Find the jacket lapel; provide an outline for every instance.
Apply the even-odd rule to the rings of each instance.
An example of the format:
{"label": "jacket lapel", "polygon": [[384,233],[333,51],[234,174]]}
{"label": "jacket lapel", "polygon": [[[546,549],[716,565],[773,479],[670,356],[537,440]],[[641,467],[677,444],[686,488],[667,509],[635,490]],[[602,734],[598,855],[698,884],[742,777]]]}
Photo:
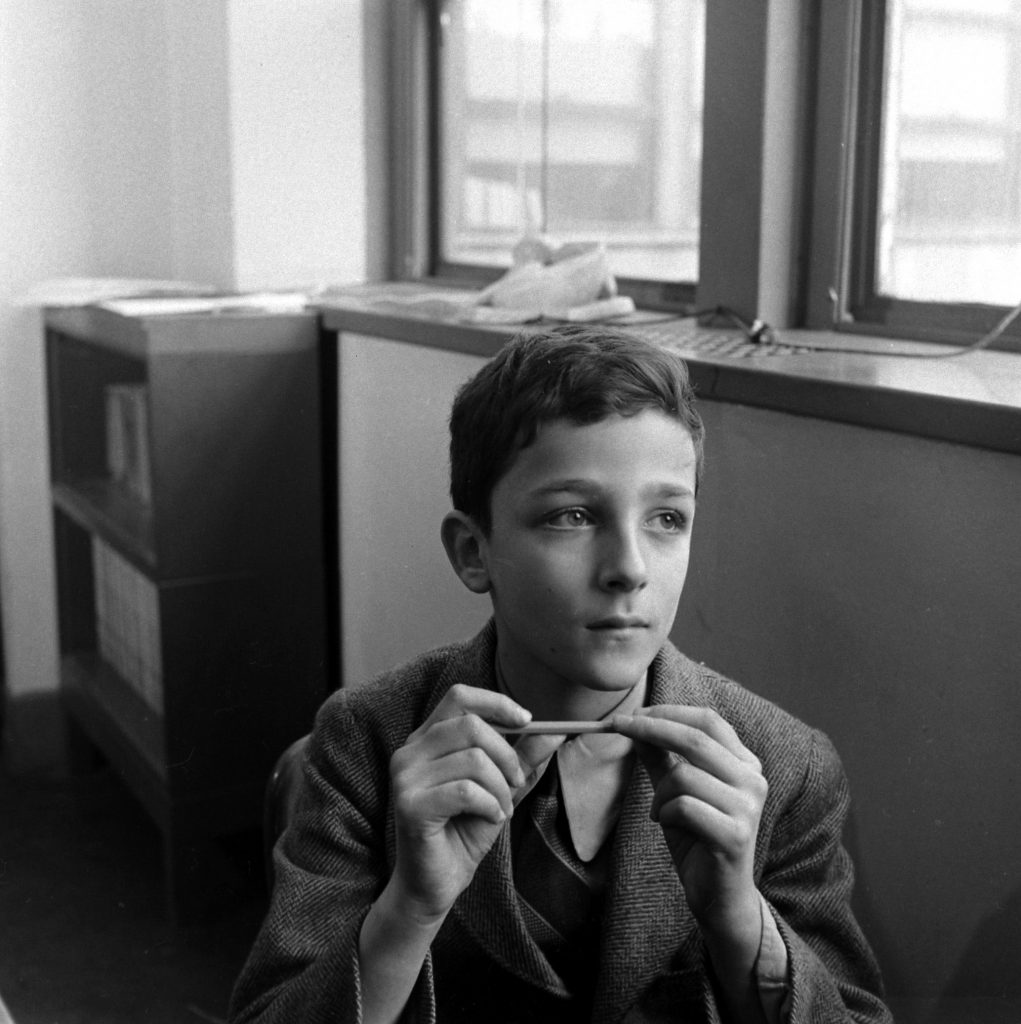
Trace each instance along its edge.
{"label": "jacket lapel", "polygon": [[[656,978],[700,967],[703,959],[701,935],[688,904],[659,825],[648,818],[654,791],[648,774],[637,758],[616,828],[607,897],[594,1024],[619,1021]],[[653,705],[691,700],[690,680],[665,649],[653,661],[648,702]]]}
{"label": "jacket lapel", "polygon": [[644,768],[637,762],[629,787],[615,836],[608,887],[596,1004],[595,1023],[618,1021],[655,978],[683,965],[670,966],[681,947],[692,946],[692,955],[698,957],[700,937],[658,824],[650,820],[648,811],[652,798],[652,785]]}
{"label": "jacket lapel", "polygon": [[[454,905],[452,916],[494,960],[511,973],[540,988],[554,993],[565,994],[563,984],[531,937],[520,910],[513,882],[509,824],[501,832],[496,842],[479,866],[471,883]],[[460,683],[490,689],[497,689],[494,670],[496,641],[495,626],[491,619],[484,628],[462,652],[448,664],[426,706],[426,715],[431,713],[451,686]]]}
{"label": "jacket lapel", "polygon": [[472,882],[455,905],[452,912],[456,919],[491,957],[508,971],[538,988],[557,994],[566,995],[562,982],[531,937],[521,913],[512,877],[509,827],[504,827],[493,847],[480,865]]}

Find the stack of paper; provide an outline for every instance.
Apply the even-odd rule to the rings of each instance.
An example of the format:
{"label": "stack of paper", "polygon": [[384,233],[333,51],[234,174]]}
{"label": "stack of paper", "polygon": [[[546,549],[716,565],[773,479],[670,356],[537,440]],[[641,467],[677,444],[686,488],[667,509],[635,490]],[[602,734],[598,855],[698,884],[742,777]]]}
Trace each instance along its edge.
{"label": "stack of paper", "polygon": [[104,308],[122,315],[136,317],[171,316],[206,314],[252,313],[285,314],[302,312],[308,306],[309,296],[303,292],[261,292],[257,293],[187,297],[172,296],[119,299],[98,303]]}
{"label": "stack of paper", "polygon": [[156,585],[100,538],[93,536],[93,563],[97,642],[100,657],[157,712],[163,712],[163,691],[159,597]]}

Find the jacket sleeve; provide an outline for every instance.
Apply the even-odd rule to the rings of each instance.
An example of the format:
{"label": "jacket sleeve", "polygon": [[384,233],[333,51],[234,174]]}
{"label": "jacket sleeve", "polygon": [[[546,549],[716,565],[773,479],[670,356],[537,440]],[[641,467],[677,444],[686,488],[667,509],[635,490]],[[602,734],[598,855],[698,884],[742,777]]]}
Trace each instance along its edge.
{"label": "jacket sleeve", "polygon": [[790,992],[790,1024],[845,1021],[860,1024],[890,1024],[892,1018],[882,999],[882,983],[876,960],[853,915],[849,902],[854,880],[853,863],[840,842],[850,802],[847,782],[837,753],[823,733],[814,732],[801,786],[780,816],[772,834],[760,886],[774,916],[788,952]]}
{"label": "jacket sleeve", "polygon": [[[269,910],[233,992],[229,1017],[232,1024],[294,1024],[346,1024],[361,1021],[361,992],[358,959],[359,931],[369,908],[386,883],[390,873],[386,855],[389,752],[340,700],[330,700],[320,712],[308,751],[302,791],[294,819],[274,849],[275,880]],[[434,1019],[430,965],[427,961],[405,1014],[406,1020],[429,1021]]]}

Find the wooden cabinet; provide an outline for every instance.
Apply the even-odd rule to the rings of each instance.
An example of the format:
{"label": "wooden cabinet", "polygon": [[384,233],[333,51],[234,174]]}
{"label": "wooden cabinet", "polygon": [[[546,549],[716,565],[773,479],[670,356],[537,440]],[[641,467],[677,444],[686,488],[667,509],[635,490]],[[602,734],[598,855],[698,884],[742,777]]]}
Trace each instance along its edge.
{"label": "wooden cabinet", "polygon": [[47,378],[62,691],[73,745],[99,748],[152,816],[164,836],[168,905],[173,919],[183,922],[202,913],[217,837],[260,824],[265,783],[276,756],[309,727],[329,685],[324,541],[322,427],[317,319],[311,314],[216,314],[135,318],[94,307],[48,311],[46,318]]}

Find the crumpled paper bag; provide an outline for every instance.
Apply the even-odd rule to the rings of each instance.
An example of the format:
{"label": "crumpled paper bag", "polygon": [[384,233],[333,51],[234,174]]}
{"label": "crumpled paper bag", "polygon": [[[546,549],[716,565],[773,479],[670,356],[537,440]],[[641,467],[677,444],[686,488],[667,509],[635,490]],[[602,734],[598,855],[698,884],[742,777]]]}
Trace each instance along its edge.
{"label": "crumpled paper bag", "polygon": [[491,322],[525,322],[545,316],[560,319],[572,319],[571,312],[617,295],[616,281],[609,269],[605,246],[596,242],[577,242],[555,247],[541,238],[524,238],[514,249],[514,264],[502,277],[484,289],[477,298],[471,318]]}

